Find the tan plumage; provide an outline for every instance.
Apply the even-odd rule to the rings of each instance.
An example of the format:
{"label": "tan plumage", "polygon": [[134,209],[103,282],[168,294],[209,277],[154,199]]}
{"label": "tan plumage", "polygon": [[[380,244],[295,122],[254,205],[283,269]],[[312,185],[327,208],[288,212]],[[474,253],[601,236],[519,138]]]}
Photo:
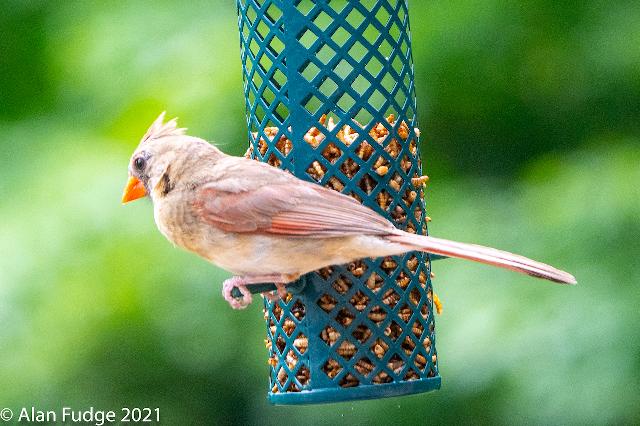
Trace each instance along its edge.
{"label": "tan plumage", "polygon": [[[153,201],[155,220],[160,231],[172,242],[237,275],[224,283],[223,293],[234,308],[244,307],[251,300],[245,285],[265,282],[288,283],[305,273],[333,264],[344,264],[360,258],[395,255],[414,250],[473,260],[561,283],[576,283],[574,276],[550,266],[518,255],[490,248],[412,234],[396,229],[391,222],[349,197],[326,188],[304,181],[271,166],[243,158],[228,156],[204,140],[185,135],[185,129],[179,129],[175,119],[163,124],[164,112],[152,125],[133,154],[129,168],[130,180],[123,198],[125,202],[149,194]],[[233,286],[241,288],[245,295],[242,301],[231,298],[230,291]]]}

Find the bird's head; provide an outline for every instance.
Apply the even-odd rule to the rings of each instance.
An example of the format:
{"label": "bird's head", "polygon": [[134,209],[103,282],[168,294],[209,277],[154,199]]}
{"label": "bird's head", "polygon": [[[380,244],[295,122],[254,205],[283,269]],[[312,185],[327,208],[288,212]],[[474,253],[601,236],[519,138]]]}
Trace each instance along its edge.
{"label": "bird's head", "polygon": [[129,178],[124,190],[122,202],[126,203],[149,195],[153,196],[156,191],[167,191],[176,183],[173,177],[183,175],[186,168],[190,167],[200,153],[220,152],[204,140],[186,135],[186,128],[177,128],[177,121],[175,117],[164,124],[164,111],[153,123],[145,134],[131,157],[129,164]]}

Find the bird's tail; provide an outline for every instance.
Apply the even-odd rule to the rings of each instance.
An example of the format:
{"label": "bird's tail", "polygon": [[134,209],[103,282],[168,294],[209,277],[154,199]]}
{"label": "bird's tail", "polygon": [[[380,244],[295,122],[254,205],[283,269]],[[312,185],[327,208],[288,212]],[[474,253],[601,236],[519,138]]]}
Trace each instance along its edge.
{"label": "bird's tail", "polygon": [[576,280],[573,275],[543,263],[518,255],[504,251],[477,245],[457,242],[444,239],[418,235],[403,232],[398,234],[388,235],[386,239],[393,242],[402,244],[416,250],[449,257],[461,258],[496,266],[563,284],[576,284]]}

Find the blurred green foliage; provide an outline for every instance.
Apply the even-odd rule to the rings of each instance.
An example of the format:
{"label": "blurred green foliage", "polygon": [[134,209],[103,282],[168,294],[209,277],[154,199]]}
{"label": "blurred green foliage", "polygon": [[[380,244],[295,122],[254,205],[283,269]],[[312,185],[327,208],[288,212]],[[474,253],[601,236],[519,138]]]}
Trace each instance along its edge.
{"label": "blurred green foliage", "polygon": [[153,118],[165,108],[194,134],[213,140],[229,153],[242,154],[247,144],[234,2],[131,1],[127,2],[4,0],[0,12],[0,256],[0,406],[57,409],[61,407],[116,409],[122,406],[159,406],[166,424],[545,423],[640,423],[640,290],[640,143],[640,3],[536,0],[525,3],[497,1],[410,1],[424,168],[432,178],[427,198],[434,234],[514,250],[573,271],[580,284],[574,288],[556,286],[461,261],[442,261],[434,265],[436,290],[445,303],[445,313],[436,320],[443,387],[439,392],[395,399],[310,407],[271,407],[266,402],[267,380],[266,351],[261,349],[264,332],[260,302],[241,312],[232,311],[220,297],[221,281],[229,274],[174,248],[156,231],[149,201],[122,207],[119,201],[129,155]]}

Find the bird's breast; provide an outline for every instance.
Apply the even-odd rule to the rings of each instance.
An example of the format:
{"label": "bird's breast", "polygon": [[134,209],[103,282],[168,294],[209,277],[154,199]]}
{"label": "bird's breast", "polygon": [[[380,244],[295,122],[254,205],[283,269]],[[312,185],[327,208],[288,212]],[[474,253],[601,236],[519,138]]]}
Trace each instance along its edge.
{"label": "bird's breast", "polygon": [[211,237],[208,227],[204,226],[198,218],[198,216],[189,203],[182,202],[178,197],[171,197],[163,200],[154,204],[154,217],[159,230],[166,238],[176,245],[184,249],[197,253],[203,257],[208,258],[207,254],[210,250]]}

